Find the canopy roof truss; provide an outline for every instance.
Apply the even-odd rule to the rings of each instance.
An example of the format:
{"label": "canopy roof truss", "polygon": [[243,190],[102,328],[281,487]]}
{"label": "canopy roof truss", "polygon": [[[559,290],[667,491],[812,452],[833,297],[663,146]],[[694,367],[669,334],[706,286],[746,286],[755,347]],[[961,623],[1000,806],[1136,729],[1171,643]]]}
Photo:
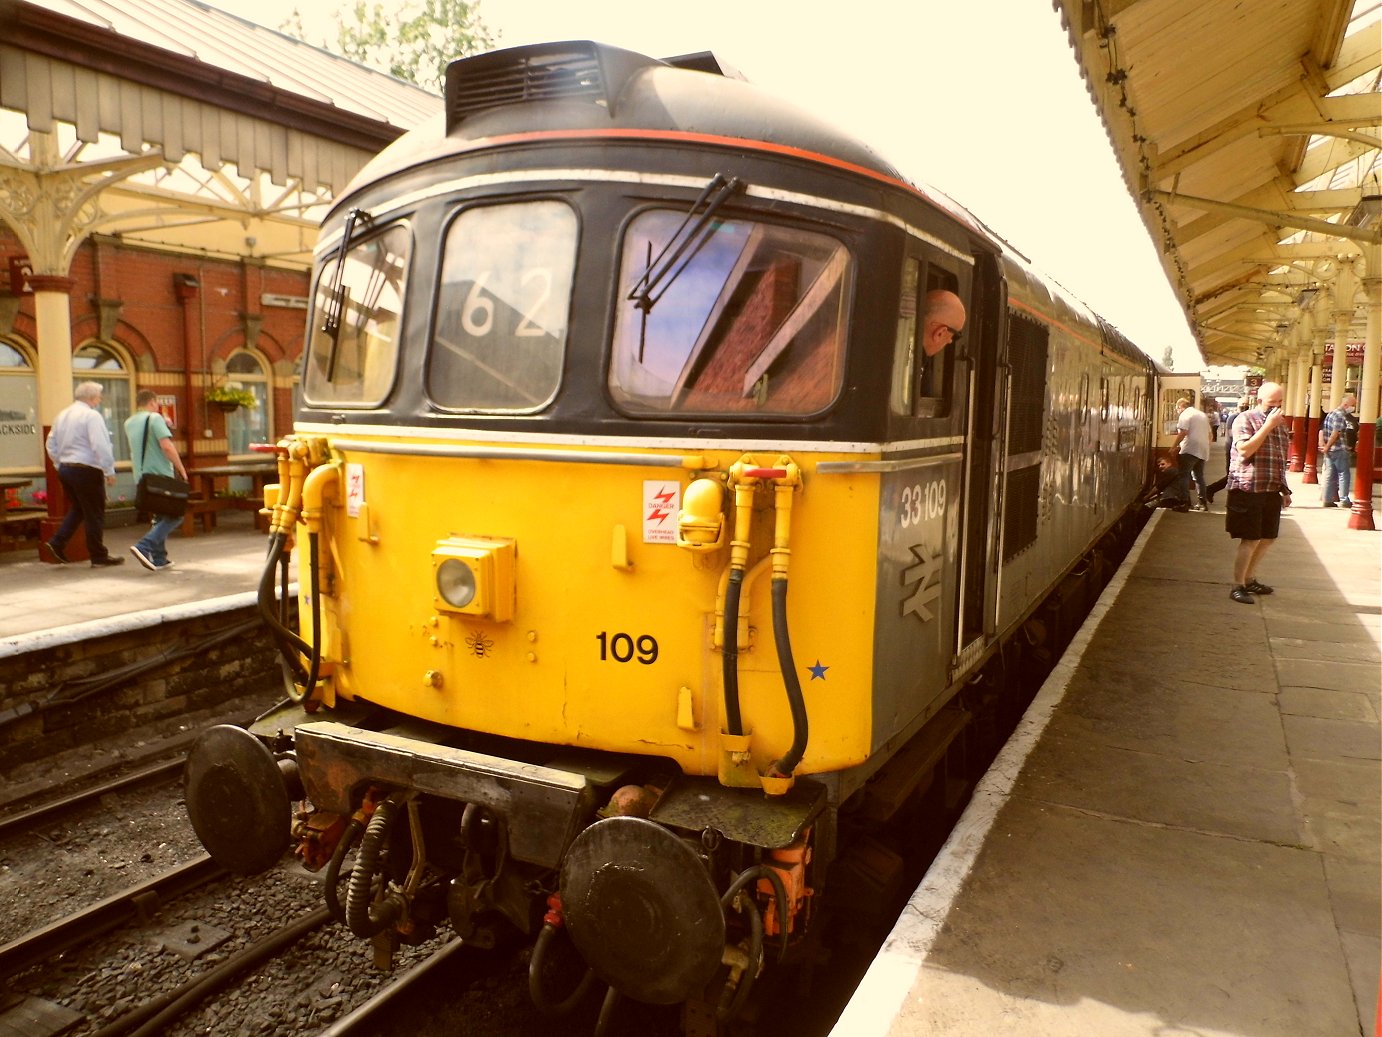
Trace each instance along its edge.
{"label": "canopy roof truss", "polygon": [[149,247],[308,268],[317,227],[328,205],[366,161],[407,128],[441,110],[440,97],[205,5],[178,0],[0,0],[6,22],[0,45],[0,216],[19,237],[36,273],[62,275],[81,240],[94,233]]}
{"label": "canopy roof truss", "polygon": [[[228,163],[213,170],[205,168],[194,154],[185,154],[178,163],[167,162],[158,148],[145,148],[131,155],[112,135],[102,134],[90,142],[76,139],[72,127],[55,123],[53,134],[33,134],[14,113],[0,112],[0,209],[24,239],[26,226],[40,217],[40,212],[18,203],[41,189],[36,185],[43,176],[65,175],[92,187],[69,229],[78,237],[95,233],[140,245],[227,258],[248,256],[276,265],[307,268],[318,225],[332,194],[326,187],[307,191],[298,177],[276,185],[268,172],[258,171],[246,178]],[[129,171],[131,160],[142,159],[143,171]]]}
{"label": "canopy roof truss", "polygon": [[1362,337],[1364,255],[1377,255],[1382,163],[1382,3],[1366,0],[1052,0],[1065,22],[1093,101],[1207,363],[1261,365],[1269,349],[1292,342],[1307,308],[1317,328],[1351,324],[1350,337]]}

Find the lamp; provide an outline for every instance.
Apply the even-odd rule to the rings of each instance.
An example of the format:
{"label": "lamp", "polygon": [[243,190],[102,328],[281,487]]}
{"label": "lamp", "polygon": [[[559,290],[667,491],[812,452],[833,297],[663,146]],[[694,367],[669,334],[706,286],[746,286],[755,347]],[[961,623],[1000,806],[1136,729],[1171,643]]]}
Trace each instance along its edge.
{"label": "lamp", "polygon": [[1344,220],[1346,224],[1355,227],[1365,227],[1377,225],[1382,214],[1382,182],[1375,172],[1360,185],[1361,198]]}
{"label": "lamp", "polygon": [[1310,286],[1302,289],[1297,297],[1296,302],[1299,308],[1303,309],[1309,309],[1319,291],[1318,286]]}

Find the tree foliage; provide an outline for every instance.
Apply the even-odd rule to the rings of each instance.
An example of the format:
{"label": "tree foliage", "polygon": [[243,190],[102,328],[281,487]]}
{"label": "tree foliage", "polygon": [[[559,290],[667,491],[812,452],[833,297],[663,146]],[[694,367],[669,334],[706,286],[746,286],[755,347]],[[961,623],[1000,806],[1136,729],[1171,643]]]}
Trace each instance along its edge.
{"label": "tree foliage", "polygon": [[[434,91],[442,90],[445,68],[453,60],[492,48],[496,40],[481,19],[478,0],[413,0],[389,11],[381,4],[355,0],[352,8],[336,10],[338,34],[335,42],[321,41],[321,46],[359,63]],[[306,39],[300,12],[296,8],[281,30],[300,39]]]}

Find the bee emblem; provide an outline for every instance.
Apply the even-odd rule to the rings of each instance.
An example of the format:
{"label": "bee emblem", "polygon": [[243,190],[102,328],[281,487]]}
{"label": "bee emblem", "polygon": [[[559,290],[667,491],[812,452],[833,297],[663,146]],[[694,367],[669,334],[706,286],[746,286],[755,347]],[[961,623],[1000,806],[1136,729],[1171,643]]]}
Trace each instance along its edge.
{"label": "bee emblem", "polygon": [[481,632],[474,632],[466,638],[464,643],[477,658],[485,658],[494,646],[494,642]]}

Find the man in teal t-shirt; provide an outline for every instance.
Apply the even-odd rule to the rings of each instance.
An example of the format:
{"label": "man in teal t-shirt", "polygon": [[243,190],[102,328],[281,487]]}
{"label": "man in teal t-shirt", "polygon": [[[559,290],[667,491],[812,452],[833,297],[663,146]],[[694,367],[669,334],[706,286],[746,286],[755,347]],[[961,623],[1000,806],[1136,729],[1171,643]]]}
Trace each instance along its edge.
{"label": "man in teal t-shirt", "polygon": [[[171,435],[171,431],[159,410],[156,393],[146,389],[137,393],[135,413],[123,423],[125,434],[130,446],[133,471],[136,485],[145,472],[167,476],[176,475],[186,482],[187,474]],[[183,522],[181,517],[156,515],[148,533],[129,549],[137,561],[147,569],[158,572],[172,568],[174,563],[166,556],[166,540],[169,534]]]}

